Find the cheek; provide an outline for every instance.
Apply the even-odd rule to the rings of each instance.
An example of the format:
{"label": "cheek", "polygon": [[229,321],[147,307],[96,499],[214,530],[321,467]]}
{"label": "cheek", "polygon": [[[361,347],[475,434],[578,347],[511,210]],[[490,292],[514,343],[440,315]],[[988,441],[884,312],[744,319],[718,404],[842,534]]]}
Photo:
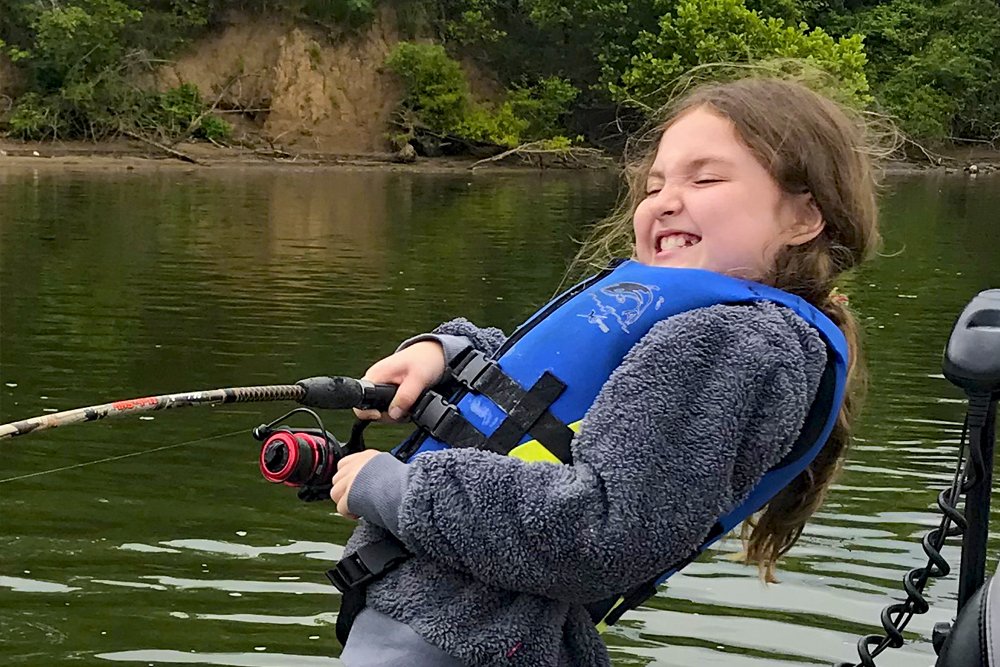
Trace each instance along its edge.
{"label": "cheek", "polygon": [[635,208],[632,218],[632,224],[633,230],[637,235],[649,228],[652,223],[652,217],[649,211],[648,200],[644,200]]}
{"label": "cheek", "polygon": [[769,224],[774,219],[775,207],[767,196],[761,196],[760,192],[747,185],[739,183],[726,183],[728,184],[700,191],[690,204],[693,213],[700,215],[703,221],[730,228],[733,233],[738,234],[749,226],[755,227],[761,224]]}

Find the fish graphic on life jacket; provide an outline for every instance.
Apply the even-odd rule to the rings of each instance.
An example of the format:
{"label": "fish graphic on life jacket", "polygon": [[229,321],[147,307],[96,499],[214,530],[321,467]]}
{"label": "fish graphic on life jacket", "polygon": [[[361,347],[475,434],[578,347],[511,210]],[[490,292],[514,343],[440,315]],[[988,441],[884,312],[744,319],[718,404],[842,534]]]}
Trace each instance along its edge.
{"label": "fish graphic on life jacket", "polygon": [[611,318],[624,332],[629,333],[629,325],[635,323],[652,304],[657,311],[663,302],[663,297],[655,298],[654,292],[659,291],[659,286],[630,282],[621,282],[591,292],[590,295],[597,307],[586,314],[579,314],[589,322],[596,325],[606,334],[610,331],[607,321]]}

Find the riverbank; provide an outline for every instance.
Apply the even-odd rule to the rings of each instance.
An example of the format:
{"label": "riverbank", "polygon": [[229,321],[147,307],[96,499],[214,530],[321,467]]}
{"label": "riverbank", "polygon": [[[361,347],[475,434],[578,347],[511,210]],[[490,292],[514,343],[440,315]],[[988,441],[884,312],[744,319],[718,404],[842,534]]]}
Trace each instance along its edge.
{"label": "riverbank", "polygon": [[180,143],[172,146],[155,145],[137,140],[120,140],[96,143],[88,142],[22,142],[0,139],[0,167],[76,169],[87,171],[130,170],[141,168],[190,169],[217,167],[265,168],[313,168],[336,167],[371,168],[406,171],[439,172],[466,171],[490,167],[509,169],[538,170],[541,166],[547,169],[616,169],[617,160],[588,149],[564,156],[553,153],[541,155],[535,151],[496,157],[486,160],[468,156],[421,158],[412,153],[405,155],[383,152],[352,153],[303,151],[292,148],[222,146],[205,142]]}
{"label": "riverbank", "polygon": [[138,141],[122,140],[98,143],[82,142],[23,142],[0,140],[0,168],[23,168],[91,171],[117,171],[141,169],[203,169],[215,167],[269,168],[296,168],[349,167],[433,171],[469,170],[476,161],[470,158],[447,158],[419,160],[409,164],[402,163],[391,153],[346,154],[294,152],[284,149],[229,147],[199,142],[185,143],[159,148]]}
{"label": "riverbank", "polygon": [[[514,155],[504,160],[485,162],[473,157],[418,158],[406,162],[394,153],[330,153],[297,151],[291,148],[277,148],[221,146],[204,142],[192,142],[159,147],[135,140],[120,140],[97,143],[87,142],[25,142],[0,139],[0,168],[21,168],[96,171],[125,171],[139,169],[200,169],[218,167],[307,169],[312,168],[345,167],[430,172],[450,172],[489,168],[538,170],[538,166]],[[953,147],[935,155],[936,161],[891,161],[886,164],[886,173],[893,175],[920,173],[963,174],[987,174],[1000,171],[1000,151],[986,148]],[[577,163],[556,161],[545,165],[545,169],[615,169],[619,163],[613,156],[584,166]]]}

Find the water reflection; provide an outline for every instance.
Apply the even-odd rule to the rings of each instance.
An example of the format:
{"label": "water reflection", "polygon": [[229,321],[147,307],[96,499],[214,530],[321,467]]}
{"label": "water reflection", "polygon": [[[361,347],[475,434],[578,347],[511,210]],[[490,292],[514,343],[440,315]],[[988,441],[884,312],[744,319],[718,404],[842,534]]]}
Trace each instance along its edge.
{"label": "water reflection", "polygon": [[[510,330],[556,289],[581,230],[611,207],[617,185],[608,174],[465,173],[438,175],[355,170],[69,173],[0,171],[0,421],[127,397],[208,387],[286,382],[317,374],[358,374],[403,338],[457,315]],[[339,665],[332,629],[338,600],[322,573],[340,554],[352,527],[327,504],[302,505],[288,489],[261,481],[249,429],[288,406],[240,405],[186,410],[47,432],[17,442],[0,479],[0,537],[0,616],[0,661],[14,666],[74,662],[85,664]],[[616,665],[810,665],[852,659],[857,635],[877,630],[881,608],[901,595],[899,581],[906,570],[924,563],[918,538],[934,524],[935,491],[949,484],[961,430],[962,396],[940,376],[940,352],[956,314],[975,292],[1000,281],[990,240],[1000,196],[991,182],[926,177],[895,180],[885,207],[886,255],[850,281],[846,291],[865,324],[873,386],[856,447],[828,502],[783,566],[780,585],[762,586],[753,571],[727,559],[738,546],[730,539],[672,580],[670,587],[607,634]],[[933,622],[951,618],[957,585],[953,577],[930,585],[931,612],[910,624],[911,645],[880,657],[880,666],[925,664],[934,661],[928,638]],[[406,433],[400,428],[369,429],[371,443],[387,448]],[[331,415],[328,426],[345,433],[348,416]]]}
{"label": "water reflection", "polygon": [[[207,653],[190,652],[184,653],[179,651],[147,649],[143,650],[103,653],[94,656],[104,660],[119,662],[141,662],[149,665],[166,664],[190,664],[244,667],[285,667],[289,665],[301,665],[305,667],[334,667],[344,664],[338,659],[280,653],[271,654]],[[256,647],[261,651],[267,651],[267,646]]]}

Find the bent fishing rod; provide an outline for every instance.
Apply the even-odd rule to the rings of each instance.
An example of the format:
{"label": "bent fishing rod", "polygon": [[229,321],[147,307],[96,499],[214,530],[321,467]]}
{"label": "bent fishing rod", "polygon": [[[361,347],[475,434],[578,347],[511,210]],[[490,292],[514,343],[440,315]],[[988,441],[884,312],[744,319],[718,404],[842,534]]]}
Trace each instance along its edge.
{"label": "bent fishing rod", "polygon": [[397,385],[381,384],[340,376],[321,376],[302,380],[292,384],[224,388],[135,398],[48,414],[0,425],[0,440],[11,438],[62,426],[140,413],[199,405],[280,401],[294,401],[311,408],[328,409],[345,409],[350,408],[386,410],[396,392]]}
{"label": "bent fishing rod", "polygon": [[[198,405],[278,401],[295,401],[305,407],[297,408],[268,423],[259,425],[252,430],[252,436],[262,444],[259,456],[260,471],[269,482],[298,488],[299,499],[309,502],[328,498],[332,475],[342,457],[365,449],[362,432],[370,422],[358,420],[352,429],[350,439],[342,444],[326,429],[319,415],[310,408],[337,410],[352,408],[386,410],[399,387],[340,376],[321,376],[301,380],[293,384],[224,388],[129,399],[49,414],[0,425],[0,441],[56,427],[146,412]],[[292,427],[286,424],[286,419],[300,413],[311,415],[318,428]]]}

